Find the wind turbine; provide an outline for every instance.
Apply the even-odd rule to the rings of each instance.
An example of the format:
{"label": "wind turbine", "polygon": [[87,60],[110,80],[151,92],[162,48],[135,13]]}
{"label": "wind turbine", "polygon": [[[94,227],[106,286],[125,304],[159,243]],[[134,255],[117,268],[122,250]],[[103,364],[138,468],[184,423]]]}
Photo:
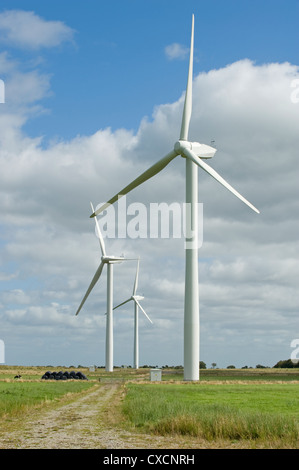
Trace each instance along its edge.
{"label": "wind turbine", "polygon": [[[107,265],[107,305],[106,328],[106,371],[111,372],[113,371],[113,264],[120,263],[126,259],[122,256],[120,257],[107,255],[105,245],[98,222],[97,218],[95,217],[96,230],[101,248],[102,255],[100,264],[92,280],[80,305],[76,313],[77,316],[93,288],[101,276],[104,266]],[[91,204],[92,211],[94,211],[92,203]]]}
{"label": "wind turbine", "polygon": [[114,310],[127,303],[133,300],[134,304],[134,360],[133,367],[138,370],[139,366],[139,322],[138,309],[140,308],[143,313],[150,322],[153,323],[143,308],[140,304],[140,300],[144,299],[144,297],[136,294],[137,289],[138,285],[139,269],[139,259],[138,259],[135,279],[132,296],[112,309]]}
{"label": "wind turbine", "polygon": [[89,217],[94,217],[119,199],[161,171],[175,158],[180,155],[186,160],[186,206],[190,209],[186,214],[185,273],[185,293],[184,316],[184,380],[194,381],[199,379],[199,307],[198,284],[198,219],[197,215],[198,193],[198,166],[206,172],[257,213],[260,212],[227,182],[211,167],[203,160],[214,156],[216,149],[210,146],[196,142],[189,142],[188,137],[189,126],[192,110],[193,49],[194,41],[194,15],[192,15],[191,40],[189,66],[187,85],[179,140],[174,144],[174,148],[164,157],[139,176]]}

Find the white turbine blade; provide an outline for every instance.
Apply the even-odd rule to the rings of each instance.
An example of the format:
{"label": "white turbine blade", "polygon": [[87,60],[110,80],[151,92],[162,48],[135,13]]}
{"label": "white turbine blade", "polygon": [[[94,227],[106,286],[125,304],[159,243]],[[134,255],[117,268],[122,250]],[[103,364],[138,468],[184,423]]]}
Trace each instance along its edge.
{"label": "white turbine blade", "polygon": [[85,295],[76,313],[77,316],[90,293],[93,288],[98,280],[101,274],[103,269],[104,263],[101,263],[98,268]]}
{"label": "white turbine blade", "polygon": [[[106,256],[106,252],[104,240],[102,235],[98,221],[96,217],[95,216],[95,220],[97,235],[98,235],[99,241],[101,247],[102,255],[105,256]],[[90,202],[93,213],[94,212],[94,208],[92,203]]]}
{"label": "white turbine blade", "polygon": [[136,293],[138,284],[139,268],[139,263],[140,259],[138,257],[137,265],[136,274],[135,281],[133,289],[133,297]]}
{"label": "white turbine blade", "polygon": [[253,210],[258,213],[260,213],[260,211],[254,206],[237,191],[218,174],[215,170],[202,160],[189,149],[185,148],[183,152],[186,157],[189,158],[215,179],[226,188],[230,191],[243,202],[247,205]]}
{"label": "white turbine blade", "polygon": [[141,310],[151,323],[153,323],[152,321],[146,313],[145,311],[140,304],[135,298],[134,300],[138,306]]}
{"label": "white turbine blade", "polygon": [[190,121],[192,112],[192,92],[193,70],[193,61],[194,39],[194,15],[192,15],[192,20],[191,39],[190,50],[189,67],[187,85],[185,97],[184,107],[181,127],[180,140],[188,140],[188,136],[189,126]]}
{"label": "white turbine blade", "polygon": [[121,303],[112,309],[114,310],[123,305],[127,303],[133,299],[131,297],[125,301]]}
{"label": "white turbine blade", "polygon": [[90,217],[94,217],[106,209],[115,202],[121,197],[125,195],[134,189],[147,180],[154,176],[162,170],[178,155],[176,151],[173,150],[164,157],[156,163],[143,173],[127,186],[119,192],[107,202],[92,214]]}

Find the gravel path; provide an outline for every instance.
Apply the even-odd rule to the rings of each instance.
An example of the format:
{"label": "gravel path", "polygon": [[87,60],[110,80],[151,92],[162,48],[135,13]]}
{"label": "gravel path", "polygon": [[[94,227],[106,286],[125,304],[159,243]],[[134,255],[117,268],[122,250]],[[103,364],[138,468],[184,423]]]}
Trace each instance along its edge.
{"label": "gravel path", "polygon": [[[21,422],[15,418],[9,421],[6,430],[0,429],[0,449],[147,449],[162,448],[166,449],[183,448],[190,448],[190,439],[188,443],[171,437],[167,438],[135,433],[105,423],[105,408],[119,392],[121,384],[111,383],[97,386],[92,388],[71,402],[58,404],[55,408],[46,406],[44,410],[40,408],[32,411]],[[201,447],[199,442],[195,447]]]}

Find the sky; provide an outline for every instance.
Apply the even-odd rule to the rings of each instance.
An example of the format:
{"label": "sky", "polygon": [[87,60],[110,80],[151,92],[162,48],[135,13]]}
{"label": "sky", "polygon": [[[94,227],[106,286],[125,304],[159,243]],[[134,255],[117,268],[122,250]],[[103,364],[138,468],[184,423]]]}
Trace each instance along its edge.
{"label": "sky", "polygon": [[[187,77],[192,13],[195,17],[193,104],[189,140],[214,145],[218,151],[208,163],[261,211],[256,214],[204,172],[199,171],[200,230],[202,236],[199,249],[200,358],[209,367],[272,365],[290,357],[299,335],[298,191],[299,97],[298,21],[299,0],[258,0],[185,0],[112,0],[34,1],[2,0],[0,8],[0,139],[0,339],[5,348],[5,365],[105,365],[106,277],[105,270],[78,315],[74,315],[101,260],[100,247],[91,213],[90,200],[95,206],[107,200],[172,149],[179,136]],[[172,232],[153,237],[151,231],[155,218],[150,210],[163,202],[168,207],[182,208],[185,200],[185,163],[179,156],[160,173],[129,194],[122,209],[116,207],[100,220],[107,252],[132,258],[140,257],[138,293],[144,296],[142,305],[154,324],[139,314],[140,365],[183,365],[184,269],[184,238]],[[129,303],[114,312],[114,365],[133,365],[133,304]],[[136,261],[132,260],[114,266],[114,305],[131,296],[136,272]]]}

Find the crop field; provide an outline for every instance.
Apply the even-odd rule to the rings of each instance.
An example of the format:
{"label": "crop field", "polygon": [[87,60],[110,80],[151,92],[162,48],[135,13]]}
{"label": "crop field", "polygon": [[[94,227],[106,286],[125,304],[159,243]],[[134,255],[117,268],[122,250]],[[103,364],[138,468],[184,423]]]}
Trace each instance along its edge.
{"label": "crop field", "polygon": [[139,370],[116,368],[112,374],[98,368],[93,373],[86,369],[80,369],[89,380],[45,380],[41,378],[48,369],[40,367],[18,367],[0,366],[0,417],[2,421],[0,432],[5,433],[5,426],[9,419],[19,417],[20,421],[32,410],[38,408],[42,411],[52,404],[59,405],[64,400],[74,400],[97,387],[109,388],[110,384],[119,391],[115,394],[115,403],[106,404],[106,424],[142,435],[153,436],[181,436],[193,443],[198,439],[216,447],[242,442],[242,446],[265,448],[299,448],[299,369],[201,370],[201,381],[196,383],[184,382],[182,372],[174,369],[162,370],[162,382],[151,382],[148,368]]}

